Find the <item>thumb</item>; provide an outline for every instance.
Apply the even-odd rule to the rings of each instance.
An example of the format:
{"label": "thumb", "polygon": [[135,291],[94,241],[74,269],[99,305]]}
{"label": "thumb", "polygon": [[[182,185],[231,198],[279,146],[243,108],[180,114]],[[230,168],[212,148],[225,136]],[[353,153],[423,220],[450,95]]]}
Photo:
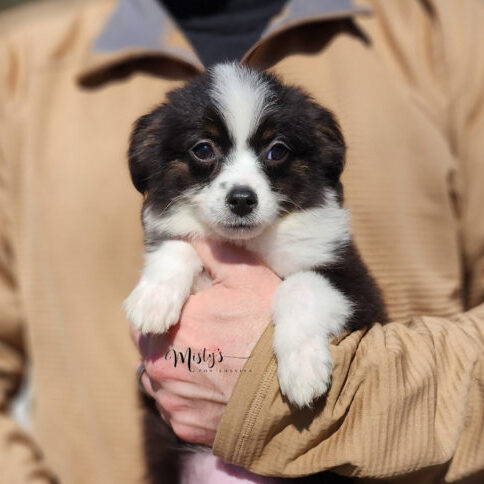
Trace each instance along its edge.
{"label": "thumb", "polygon": [[262,266],[263,264],[255,255],[243,249],[232,244],[218,242],[211,239],[193,241],[192,244],[200,258],[205,268],[215,282],[226,282],[231,279],[239,278],[241,272],[247,272],[247,266]]}

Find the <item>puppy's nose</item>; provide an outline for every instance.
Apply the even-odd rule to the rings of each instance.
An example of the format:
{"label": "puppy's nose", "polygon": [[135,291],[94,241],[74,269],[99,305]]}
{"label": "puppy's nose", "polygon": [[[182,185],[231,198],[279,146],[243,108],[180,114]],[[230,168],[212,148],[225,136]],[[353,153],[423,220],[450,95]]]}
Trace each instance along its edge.
{"label": "puppy's nose", "polygon": [[226,198],[227,203],[234,214],[241,216],[245,216],[252,212],[257,205],[258,201],[256,193],[248,187],[242,186],[231,189]]}

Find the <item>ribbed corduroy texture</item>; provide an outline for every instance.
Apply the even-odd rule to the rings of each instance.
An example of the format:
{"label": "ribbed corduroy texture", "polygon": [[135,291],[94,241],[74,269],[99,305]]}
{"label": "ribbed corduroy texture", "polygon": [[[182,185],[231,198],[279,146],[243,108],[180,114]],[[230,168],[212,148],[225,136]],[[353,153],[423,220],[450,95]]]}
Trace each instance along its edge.
{"label": "ribbed corduroy texture", "polygon": [[[483,469],[483,311],[463,312],[484,302],[484,161],[484,37],[483,2],[478,0],[367,0],[374,13],[354,18],[360,33],[350,29],[339,31],[323,21],[272,34],[246,57],[249,64],[273,69],[289,82],[301,85],[339,117],[349,147],[344,181],[356,242],[385,294],[393,323],[350,335],[334,347],[334,381],[325,406],[318,405],[316,414],[291,415],[279,396],[269,328],[248,363],[254,368],[240,379],[218,432],[215,453],[258,472],[297,475],[337,465],[341,472],[363,476],[404,475],[408,482],[419,482],[410,472],[421,467],[419,481],[457,480]],[[140,199],[129,180],[125,153],[132,122],[161,100],[164,94],[200,67],[182,35],[174,29],[164,33],[161,52],[134,49],[93,54],[90,47],[111,14],[115,0],[49,0],[1,16],[0,22],[0,483],[46,482],[49,468],[65,483],[129,484],[143,476],[137,390],[133,376],[137,358],[120,305],[135,283],[141,266],[142,236],[139,220]],[[6,415],[9,398],[20,378],[27,353],[33,361],[34,404],[32,436],[22,433]],[[89,88],[76,83],[78,78],[89,81]]]}
{"label": "ribbed corduroy texture", "polygon": [[[340,473],[372,478],[396,476],[435,466],[423,482],[434,482],[445,474],[446,480],[455,481],[482,470],[484,463],[484,397],[482,389],[484,340],[482,325],[484,306],[453,321],[452,327],[448,320],[434,317],[420,318],[406,325],[392,323],[385,328],[377,324],[367,332],[355,332],[331,348],[334,361],[333,382],[326,399],[316,404],[312,411],[294,411],[282,400],[277,383],[275,359],[271,358],[272,330],[266,331],[246,366],[223,418],[213,451],[228,460],[262,474],[296,476],[336,467]],[[252,398],[247,400],[248,391]]]}

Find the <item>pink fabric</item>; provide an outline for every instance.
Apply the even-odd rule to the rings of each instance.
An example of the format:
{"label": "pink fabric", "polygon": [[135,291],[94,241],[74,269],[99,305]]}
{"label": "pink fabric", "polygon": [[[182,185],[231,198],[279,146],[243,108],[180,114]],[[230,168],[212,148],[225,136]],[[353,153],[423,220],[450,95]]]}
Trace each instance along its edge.
{"label": "pink fabric", "polygon": [[200,452],[196,452],[183,458],[181,484],[201,484],[205,483],[216,484],[274,484],[283,482],[286,480],[269,477],[258,476],[240,467],[225,463],[219,458],[209,453]]}

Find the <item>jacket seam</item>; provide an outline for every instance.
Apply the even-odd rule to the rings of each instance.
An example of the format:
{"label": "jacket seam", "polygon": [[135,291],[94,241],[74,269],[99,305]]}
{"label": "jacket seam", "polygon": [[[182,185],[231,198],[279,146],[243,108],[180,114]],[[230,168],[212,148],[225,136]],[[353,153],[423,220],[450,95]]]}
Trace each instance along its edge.
{"label": "jacket seam", "polygon": [[246,466],[247,461],[253,454],[254,448],[251,453],[249,448],[249,452],[245,453],[246,449],[249,443],[249,438],[252,432],[262,408],[268,390],[276,372],[276,364],[274,358],[272,358],[262,380],[257,389],[257,392],[245,417],[242,425],[240,437],[237,442],[234,451],[234,457],[236,462],[239,462],[239,458],[244,460],[240,461]]}

